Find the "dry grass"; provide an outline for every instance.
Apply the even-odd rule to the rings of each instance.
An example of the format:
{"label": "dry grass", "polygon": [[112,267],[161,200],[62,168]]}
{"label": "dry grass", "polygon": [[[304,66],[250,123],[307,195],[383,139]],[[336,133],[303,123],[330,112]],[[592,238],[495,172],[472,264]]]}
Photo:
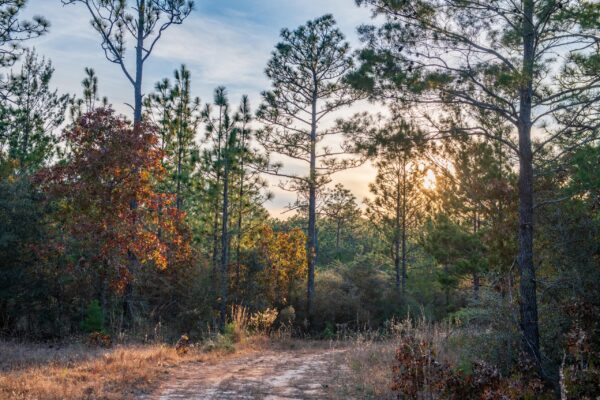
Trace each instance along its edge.
{"label": "dry grass", "polygon": [[452,334],[452,327],[446,324],[432,325],[424,320],[412,321],[407,319],[403,321],[392,321],[386,326],[386,330],[380,333],[370,332],[359,333],[347,342],[346,351],[338,355],[336,362],[339,371],[335,375],[335,385],[338,389],[335,398],[344,399],[396,399],[398,394],[391,391],[393,376],[392,368],[396,363],[395,356],[403,335],[413,335],[418,338],[431,342],[440,358],[446,360],[457,358],[446,346],[446,338]]}
{"label": "dry grass", "polygon": [[135,345],[119,346],[113,349],[92,349],[82,344],[73,344],[61,346],[38,345],[9,342],[0,342],[0,399],[30,400],[111,399],[133,399],[143,394],[152,392],[166,377],[170,369],[185,363],[196,362],[215,363],[227,357],[236,357],[256,351],[268,345],[268,341],[262,339],[248,340],[236,347],[235,355],[217,351],[205,353],[193,348],[186,356],[179,356],[173,347],[161,345]]}
{"label": "dry grass", "polygon": [[338,354],[335,363],[339,366],[334,378],[337,391],[334,398],[345,399],[394,399],[397,397],[390,390],[392,379],[392,367],[394,363],[394,357],[397,346],[397,342],[393,339],[382,341],[356,339],[344,352]]}

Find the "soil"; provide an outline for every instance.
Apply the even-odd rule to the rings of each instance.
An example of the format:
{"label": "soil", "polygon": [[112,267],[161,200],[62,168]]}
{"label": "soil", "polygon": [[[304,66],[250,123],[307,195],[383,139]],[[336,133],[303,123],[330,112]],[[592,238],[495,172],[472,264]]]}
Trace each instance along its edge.
{"label": "soil", "polygon": [[313,349],[291,350],[270,350],[234,358],[229,358],[217,363],[197,363],[187,364],[175,370],[164,384],[153,394],[144,398],[148,400],[166,400],[187,399],[192,400],[261,399],[268,400],[287,399],[336,399],[335,377],[339,371],[336,361],[336,355],[345,350],[333,349]]}

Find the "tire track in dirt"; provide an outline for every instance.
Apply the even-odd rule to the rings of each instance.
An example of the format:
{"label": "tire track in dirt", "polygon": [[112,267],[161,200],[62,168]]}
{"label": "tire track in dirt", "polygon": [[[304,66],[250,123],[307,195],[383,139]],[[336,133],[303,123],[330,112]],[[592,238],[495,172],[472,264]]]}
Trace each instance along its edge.
{"label": "tire track in dirt", "polygon": [[302,350],[268,351],[226,360],[215,364],[201,363],[188,364],[177,369],[156,393],[145,397],[145,400],[205,400],[262,399],[266,400],[317,399],[333,399],[335,391],[331,379],[337,369],[334,356],[345,350],[324,350]]}

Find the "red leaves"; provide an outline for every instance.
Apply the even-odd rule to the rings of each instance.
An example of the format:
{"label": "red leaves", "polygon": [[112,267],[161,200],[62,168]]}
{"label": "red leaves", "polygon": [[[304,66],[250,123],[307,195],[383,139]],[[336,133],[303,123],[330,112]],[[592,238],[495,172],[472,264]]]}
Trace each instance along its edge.
{"label": "red leaves", "polygon": [[437,399],[476,400],[503,400],[529,398],[543,398],[544,390],[543,384],[536,374],[534,366],[523,357],[512,375],[504,378],[496,368],[481,361],[474,363],[472,373],[466,374],[445,363],[436,360],[432,343],[427,340],[408,335],[403,337],[396,353],[396,363],[393,367],[393,375],[392,390],[398,393],[399,398],[414,399],[428,398]]}
{"label": "red leaves", "polygon": [[183,215],[174,209],[174,196],[158,193],[154,189],[155,185],[163,179],[165,172],[161,164],[162,153],[157,147],[156,131],[152,126],[142,123],[132,128],[128,121],[115,115],[111,109],[99,109],[81,117],[74,126],[62,133],[68,152],[66,160],[47,170],[40,172],[38,178],[44,189],[56,206],[55,217],[64,231],[71,246],[65,246],[65,240],[58,240],[53,244],[57,250],[63,245],[68,253],[75,241],[79,252],[83,246],[87,259],[96,259],[101,265],[109,267],[108,275],[114,277],[114,286],[118,291],[132,276],[126,267],[130,262],[131,253],[142,265],[151,264],[162,269],[167,269],[171,256],[189,255],[189,246],[182,237]]}

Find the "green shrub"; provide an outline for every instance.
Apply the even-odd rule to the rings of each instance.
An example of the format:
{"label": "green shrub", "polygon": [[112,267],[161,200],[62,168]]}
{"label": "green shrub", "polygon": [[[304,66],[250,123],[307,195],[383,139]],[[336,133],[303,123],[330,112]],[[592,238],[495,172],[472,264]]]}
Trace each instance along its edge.
{"label": "green shrub", "polygon": [[213,338],[209,339],[204,343],[203,348],[204,351],[218,351],[235,352],[235,345],[232,336],[227,334],[218,334]]}
{"label": "green shrub", "polygon": [[333,324],[329,321],[327,321],[326,324],[325,328],[323,332],[323,338],[328,339],[333,339],[335,336],[334,328]]}
{"label": "green shrub", "polygon": [[93,300],[87,305],[85,317],[81,325],[82,330],[87,333],[98,332],[104,332],[104,318],[102,310],[100,305],[97,300]]}

